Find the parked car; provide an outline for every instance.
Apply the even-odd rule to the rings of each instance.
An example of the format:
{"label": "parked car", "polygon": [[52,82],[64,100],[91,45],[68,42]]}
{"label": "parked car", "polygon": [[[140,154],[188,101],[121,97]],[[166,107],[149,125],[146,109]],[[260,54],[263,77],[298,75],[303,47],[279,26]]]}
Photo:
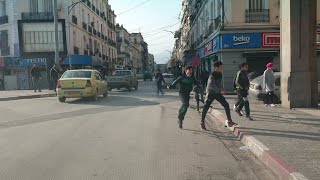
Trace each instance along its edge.
{"label": "parked car", "polygon": [[[263,86],[263,75],[260,76],[254,79],[250,82],[249,94],[255,98],[259,100],[264,100],[266,95],[266,93],[262,86]],[[275,93],[274,100],[275,102],[279,103],[281,99],[280,96],[280,83],[281,81],[280,76],[280,72],[276,72],[274,73],[275,77],[275,90],[274,95]]]}
{"label": "parked car", "polygon": [[127,88],[130,92],[131,90],[131,88],[135,88],[137,91],[138,87],[138,80],[135,74],[130,70],[116,70],[113,74],[112,76],[106,76],[106,80],[108,84],[108,90],[110,91],[113,89]]}
{"label": "parked car", "polygon": [[108,90],[106,81],[104,81],[101,75],[98,71],[94,70],[87,70],[83,69],[85,70],[70,70],[66,71],[58,81],[57,86],[57,95],[60,102],[65,102],[66,98],[81,98],[90,97],[94,100],[97,100],[99,95],[103,95],[105,98],[108,94]]}
{"label": "parked car", "polygon": [[164,79],[165,83],[162,82],[162,85],[165,86],[169,86],[173,83],[174,79],[174,75],[172,74],[166,73],[164,73],[162,74]]}
{"label": "parked car", "polygon": [[260,73],[256,71],[252,71],[254,72],[249,72],[247,76],[248,76],[249,81],[251,81],[256,78],[262,75],[264,73]]}
{"label": "parked car", "polygon": [[153,79],[153,73],[148,71],[146,71],[145,73],[144,71],[143,78],[145,82],[148,78],[151,82]]}

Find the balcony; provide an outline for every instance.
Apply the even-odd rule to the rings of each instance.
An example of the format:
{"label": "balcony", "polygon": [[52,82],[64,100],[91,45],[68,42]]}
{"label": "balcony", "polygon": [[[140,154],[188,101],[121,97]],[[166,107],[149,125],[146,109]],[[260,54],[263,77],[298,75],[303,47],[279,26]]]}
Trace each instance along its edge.
{"label": "balcony", "polygon": [[104,18],[105,16],[105,12],[101,12],[100,15],[101,18]]}
{"label": "balcony", "polygon": [[263,23],[270,22],[270,10],[268,9],[247,9],[245,12],[245,22],[248,23]]}
{"label": "balcony", "polygon": [[96,10],[96,13],[99,17],[100,13],[100,12],[97,8]]}
{"label": "balcony", "polygon": [[22,12],[21,14],[22,20],[53,20],[54,18],[53,12]]}
{"label": "balcony", "polygon": [[97,33],[96,29],[93,28],[93,34],[96,35],[97,35]]}
{"label": "balcony", "polygon": [[96,8],[93,4],[91,7],[93,11],[96,11]]}
{"label": "balcony", "polygon": [[91,3],[90,0],[87,0],[87,6],[90,7],[91,7]]}
{"label": "balcony", "polygon": [[92,34],[92,27],[90,26],[88,26],[88,32]]}
{"label": "balcony", "polygon": [[85,30],[87,30],[87,24],[83,22],[82,23],[82,28]]}
{"label": "balcony", "polygon": [[72,23],[77,25],[78,24],[77,21],[77,17],[73,15],[72,16]]}
{"label": "balcony", "polygon": [[74,47],[74,54],[77,54],[78,56],[79,52],[79,48],[75,46]]}
{"label": "balcony", "polygon": [[8,23],[8,17],[6,14],[5,16],[1,16],[0,19],[0,25]]}
{"label": "balcony", "polygon": [[101,37],[101,33],[99,32],[97,32],[97,35],[100,39]]}

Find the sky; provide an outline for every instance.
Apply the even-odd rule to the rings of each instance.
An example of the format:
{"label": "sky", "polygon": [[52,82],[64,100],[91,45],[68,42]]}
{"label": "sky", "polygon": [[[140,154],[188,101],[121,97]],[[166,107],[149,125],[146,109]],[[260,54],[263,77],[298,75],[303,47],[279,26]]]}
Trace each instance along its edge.
{"label": "sky", "polygon": [[177,31],[180,25],[181,0],[109,0],[109,3],[117,16],[116,19],[116,23],[118,23],[128,30],[128,33],[141,32],[145,40],[148,44],[149,52],[155,56],[155,60],[157,64],[161,64],[166,63],[171,55],[169,51],[172,51],[174,44],[175,40],[173,35],[171,32]]}

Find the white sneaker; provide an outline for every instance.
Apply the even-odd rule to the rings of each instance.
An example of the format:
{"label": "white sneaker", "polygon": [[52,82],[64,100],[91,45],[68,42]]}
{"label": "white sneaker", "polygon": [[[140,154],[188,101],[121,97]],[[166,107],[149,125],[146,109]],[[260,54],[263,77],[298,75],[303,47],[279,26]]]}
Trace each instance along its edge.
{"label": "white sneaker", "polygon": [[235,104],[233,107],[233,111],[236,111],[237,110],[237,106]]}
{"label": "white sneaker", "polygon": [[276,107],[276,105],[274,104],[269,105],[272,107]]}

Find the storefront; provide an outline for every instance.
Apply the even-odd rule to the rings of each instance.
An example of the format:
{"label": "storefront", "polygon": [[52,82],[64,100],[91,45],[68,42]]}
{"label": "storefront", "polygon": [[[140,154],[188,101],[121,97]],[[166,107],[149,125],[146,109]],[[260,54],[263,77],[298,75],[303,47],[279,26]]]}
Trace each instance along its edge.
{"label": "storefront", "polygon": [[220,36],[218,35],[213,38],[213,39],[206,43],[203,47],[199,49],[199,55],[201,58],[201,63],[202,61],[201,67],[201,71],[207,70],[209,73],[213,71],[213,65],[214,61],[218,61],[218,52],[220,48]]}

